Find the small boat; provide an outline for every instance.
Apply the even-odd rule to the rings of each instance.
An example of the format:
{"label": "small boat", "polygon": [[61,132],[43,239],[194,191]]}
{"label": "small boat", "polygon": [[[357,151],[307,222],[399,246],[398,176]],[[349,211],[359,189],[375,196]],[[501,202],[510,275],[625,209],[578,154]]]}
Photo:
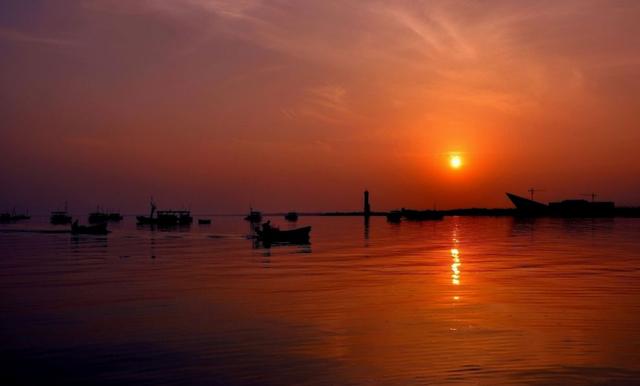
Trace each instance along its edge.
{"label": "small boat", "polygon": [[30,218],[30,216],[25,214],[16,214],[15,209],[11,212],[0,213],[0,223],[17,222],[15,221],[31,219]]}
{"label": "small boat", "polygon": [[389,212],[386,217],[387,217],[387,221],[395,223],[400,222],[402,218],[402,212],[398,210],[394,210],[394,211]]}
{"label": "small boat", "polygon": [[297,221],[299,216],[298,215],[296,212],[289,212],[283,217],[288,221],[294,222]]}
{"label": "small boat", "polygon": [[269,221],[261,226],[263,228],[256,227],[257,239],[265,244],[278,243],[309,243],[309,235],[312,227],[310,226],[288,230],[280,230],[279,228],[271,226]]}
{"label": "small boat", "polygon": [[108,214],[108,221],[117,222],[123,220],[123,216],[120,213],[116,212],[112,212]]}
{"label": "small boat", "polygon": [[112,213],[102,211],[98,208],[96,212],[90,213],[88,219],[89,223],[94,224],[106,222],[117,222],[122,220],[123,216],[119,213],[115,212],[110,212]]}
{"label": "small boat", "polygon": [[55,225],[70,224],[72,220],[71,215],[70,217],[66,211],[53,211],[55,212],[51,212],[50,221],[50,223]]}
{"label": "small boat", "polygon": [[257,211],[254,211],[251,207],[249,213],[244,219],[253,223],[258,222],[259,222],[262,220],[262,216],[261,212]]}
{"label": "small boat", "polygon": [[104,235],[110,233],[107,229],[107,223],[103,223],[92,225],[85,226],[83,225],[79,225],[77,220],[72,223],[71,229],[71,234],[81,234]]}
{"label": "small boat", "polygon": [[50,221],[51,224],[58,225],[71,224],[72,220],[71,216],[68,215],[67,210],[67,202],[65,202],[64,209],[64,211],[55,211],[51,212]]}
{"label": "small boat", "polygon": [[190,213],[190,211],[184,210],[167,210],[165,211],[158,211],[157,214],[156,223],[160,225],[189,225],[193,222],[193,218]]}
{"label": "small boat", "polygon": [[442,220],[444,216],[442,213],[435,210],[415,210],[403,209],[401,212],[402,217],[410,221],[415,221],[436,220]]}
{"label": "small boat", "polygon": [[156,211],[157,208],[154,202],[151,202],[150,216],[137,216],[137,221],[138,225],[155,225],[166,226],[185,225],[189,225],[193,222],[193,218],[188,210],[174,210]]}
{"label": "small boat", "polygon": [[198,219],[198,224],[203,225],[207,225],[211,224],[211,219]]}

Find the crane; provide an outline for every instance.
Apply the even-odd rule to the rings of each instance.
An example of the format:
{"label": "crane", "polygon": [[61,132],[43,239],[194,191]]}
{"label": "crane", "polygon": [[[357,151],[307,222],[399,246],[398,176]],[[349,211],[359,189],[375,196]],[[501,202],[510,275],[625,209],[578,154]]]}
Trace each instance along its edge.
{"label": "crane", "polygon": [[584,196],[591,197],[591,202],[594,202],[596,197],[598,196],[598,194],[591,192],[593,193],[587,193],[589,194],[585,193],[579,195]]}
{"label": "crane", "polygon": [[530,198],[533,202],[534,198],[534,193],[537,192],[541,192],[545,191],[541,189],[537,189],[532,187],[527,190],[530,194]]}

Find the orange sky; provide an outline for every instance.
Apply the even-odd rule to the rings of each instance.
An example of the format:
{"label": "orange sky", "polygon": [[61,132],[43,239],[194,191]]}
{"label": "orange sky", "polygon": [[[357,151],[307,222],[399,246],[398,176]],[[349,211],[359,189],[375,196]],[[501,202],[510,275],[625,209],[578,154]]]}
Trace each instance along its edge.
{"label": "orange sky", "polygon": [[[14,206],[45,212],[67,201],[75,211],[88,211],[98,203],[128,211],[144,211],[152,194],[162,207],[189,205],[193,210],[226,213],[243,212],[251,204],[263,210],[359,210],[362,189],[371,190],[373,210],[412,207],[510,206],[503,192],[525,193],[530,186],[546,189],[537,198],[548,201],[594,192],[619,204],[640,204],[640,48],[640,2],[634,1],[310,1],[210,0],[87,0],[64,3],[13,0],[0,5],[0,149],[4,157],[0,166],[0,210]],[[465,163],[456,171],[448,167],[448,153],[459,152]]]}

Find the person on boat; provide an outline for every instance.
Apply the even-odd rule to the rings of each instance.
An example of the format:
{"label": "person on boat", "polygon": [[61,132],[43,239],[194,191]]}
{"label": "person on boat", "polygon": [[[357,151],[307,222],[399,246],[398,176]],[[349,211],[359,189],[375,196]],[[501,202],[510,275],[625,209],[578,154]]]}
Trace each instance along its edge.
{"label": "person on boat", "polygon": [[263,223],[262,227],[263,232],[266,233],[270,232],[272,229],[270,222],[270,220],[266,221],[268,222]]}

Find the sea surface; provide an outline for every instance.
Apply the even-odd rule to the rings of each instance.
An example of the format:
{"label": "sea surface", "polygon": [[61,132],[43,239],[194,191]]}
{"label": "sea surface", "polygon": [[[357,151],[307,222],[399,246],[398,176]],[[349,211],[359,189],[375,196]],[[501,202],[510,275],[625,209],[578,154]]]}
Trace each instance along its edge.
{"label": "sea surface", "polygon": [[[389,224],[384,218],[332,217],[301,217],[297,225],[312,225],[311,245],[261,247],[248,237],[252,228],[239,217],[212,217],[212,225],[169,230],[137,228],[133,217],[127,217],[106,236],[74,236],[63,233],[11,232],[58,229],[41,218],[15,224],[0,224],[0,385],[536,385],[640,385],[640,219],[567,220],[563,219],[518,220],[510,218],[448,217],[441,221]],[[287,227],[296,226],[274,216],[272,223]]]}

